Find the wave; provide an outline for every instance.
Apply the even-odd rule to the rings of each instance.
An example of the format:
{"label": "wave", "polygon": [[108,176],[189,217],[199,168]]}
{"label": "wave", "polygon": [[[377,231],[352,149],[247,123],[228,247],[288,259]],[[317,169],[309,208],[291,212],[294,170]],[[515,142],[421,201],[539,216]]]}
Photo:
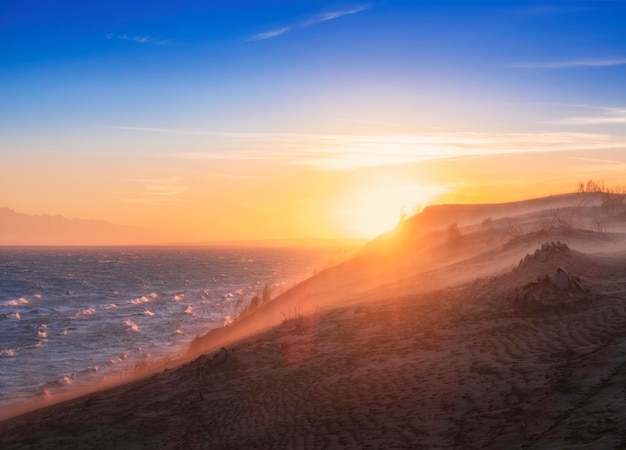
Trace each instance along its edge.
{"label": "wave", "polygon": [[134,304],[148,303],[149,302],[158,297],[158,294],[154,293],[150,293],[152,294],[145,295],[131,300],[130,301],[129,303]]}
{"label": "wave", "polygon": [[73,384],[76,374],[75,372],[71,374],[65,374],[61,377],[57,379],[52,380],[45,382],[43,391],[48,393],[48,395],[51,395],[50,388],[67,386]]}
{"label": "wave", "polygon": [[28,304],[29,302],[27,298],[21,297],[20,299],[7,301],[4,304],[4,306],[18,306],[24,304]]}
{"label": "wave", "polygon": [[[47,388],[49,396],[67,388],[75,389],[84,379],[117,376],[121,368],[149,355],[177,351],[187,338],[221,325],[224,315],[233,313],[237,303],[260,282],[273,281],[274,276],[264,269],[253,276],[241,267],[232,267],[231,261],[270,261],[268,268],[273,268],[284,259],[282,252],[249,255],[249,250],[226,251],[202,248],[180,251],[145,249],[121,250],[113,249],[104,254],[90,250],[24,250],[0,254],[0,266],[12,258],[17,260],[19,267],[30,268],[23,273],[17,269],[8,274],[4,291],[0,295],[0,408],[9,400],[24,396],[33,396]],[[67,375],[73,382],[72,387],[62,380]],[[59,382],[52,387],[43,386],[50,380]],[[132,352],[128,359],[122,358],[125,351]],[[140,344],[145,350],[135,350]]]}
{"label": "wave", "polygon": [[95,313],[96,311],[94,307],[89,307],[91,308],[86,308],[69,317],[70,320],[75,320],[82,316],[89,316]]}
{"label": "wave", "polygon": [[223,325],[224,327],[230,325],[234,323],[234,317],[230,315],[226,315],[223,319]]}
{"label": "wave", "polygon": [[131,330],[135,332],[139,332],[139,328],[138,325],[133,322],[132,319],[128,318],[123,323],[127,325]]}
{"label": "wave", "polygon": [[48,328],[46,324],[41,324],[37,329],[37,338],[38,342],[35,344],[35,348],[40,348],[43,344],[48,342],[48,333],[47,328]]}
{"label": "wave", "polygon": [[48,336],[47,326],[46,324],[42,324],[38,327],[37,332],[37,337],[42,340],[46,340]]}
{"label": "wave", "polygon": [[130,353],[131,352],[126,352],[124,353],[123,353],[110,359],[108,362],[109,365],[114,365],[124,361],[125,360],[129,357]]}

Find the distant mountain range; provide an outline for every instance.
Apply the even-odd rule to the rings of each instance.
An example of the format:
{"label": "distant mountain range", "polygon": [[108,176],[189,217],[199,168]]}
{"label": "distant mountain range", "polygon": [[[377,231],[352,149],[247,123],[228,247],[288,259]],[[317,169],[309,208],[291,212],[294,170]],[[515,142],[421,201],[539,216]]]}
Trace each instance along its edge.
{"label": "distant mountain range", "polygon": [[174,242],[177,238],[164,232],[136,227],[117,225],[109,222],[96,220],[70,219],[59,216],[22,214],[6,207],[0,209],[0,245],[6,246],[11,245],[139,245]]}
{"label": "distant mountain range", "polygon": [[225,242],[217,241],[205,241],[193,236],[182,236],[157,230],[115,224],[107,221],[78,219],[70,219],[57,215],[32,215],[20,213],[4,206],[0,211],[0,246],[97,246],[120,245],[160,245],[248,247],[332,247],[351,251],[364,245],[367,241],[362,239],[283,239],[232,241]]}

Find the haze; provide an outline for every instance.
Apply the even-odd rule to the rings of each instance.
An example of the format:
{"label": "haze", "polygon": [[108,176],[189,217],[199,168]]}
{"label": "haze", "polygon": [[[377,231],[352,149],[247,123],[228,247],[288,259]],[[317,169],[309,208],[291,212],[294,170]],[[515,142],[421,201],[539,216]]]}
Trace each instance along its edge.
{"label": "haze", "polygon": [[626,56],[623,2],[447,1],[296,2],[92,1],[63,0],[56,2],[7,0],[0,8],[0,205],[28,215],[58,215],[161,230],[180,241],[314,238],[373,237],[394,227],[402,213],[433,203],[484,203],[518,200],[574,190],[577,181],[595,179],[615,186],[626,169]]}

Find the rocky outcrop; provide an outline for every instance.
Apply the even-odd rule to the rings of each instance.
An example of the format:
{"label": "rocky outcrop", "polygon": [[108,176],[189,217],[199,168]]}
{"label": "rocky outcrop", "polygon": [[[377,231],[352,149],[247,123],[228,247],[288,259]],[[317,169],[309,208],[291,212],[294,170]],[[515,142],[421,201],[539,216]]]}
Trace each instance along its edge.
{"label": "rocky outcrop", "polygon": [[[530,282],[514,290],[511,301],[514,306],[526,309],[538,309],[557,306],[589,298],[589,291],[584,287],[580,277],[570,274],[564,265],[559,265],[556,270],[539,275],[536,281]],[[520,262],[516,270],[527,267],[538,261],[542,262],[554,260],[552,255],[560,253],[569,254],[570,250],[567,244],[559,242],[546,242],[532,254],[527,254]]]}
{"label": "rocky outcrop", "polygon": [[543,261],[549,257],[554,254],[563,253],[569,253],[570,251],[569,247],[564,243],[558,242],[547,242],[542,244],[541,248],[536,250],[533,254],[526,254],[526,256],[519,261],[518,268],[523,267],[534,261],[538,260]]}

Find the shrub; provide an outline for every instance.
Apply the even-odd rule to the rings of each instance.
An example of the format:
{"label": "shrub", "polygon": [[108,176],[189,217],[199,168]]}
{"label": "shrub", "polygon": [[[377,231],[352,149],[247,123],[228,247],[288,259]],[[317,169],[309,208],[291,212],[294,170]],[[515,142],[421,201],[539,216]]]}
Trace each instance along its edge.
{"label": "shrub", "polygon": [[459,229],[457,223],[453,223],[448,226],[447,231],[448,243],[454,246],[458,245],[461,239],[461,234]]}

